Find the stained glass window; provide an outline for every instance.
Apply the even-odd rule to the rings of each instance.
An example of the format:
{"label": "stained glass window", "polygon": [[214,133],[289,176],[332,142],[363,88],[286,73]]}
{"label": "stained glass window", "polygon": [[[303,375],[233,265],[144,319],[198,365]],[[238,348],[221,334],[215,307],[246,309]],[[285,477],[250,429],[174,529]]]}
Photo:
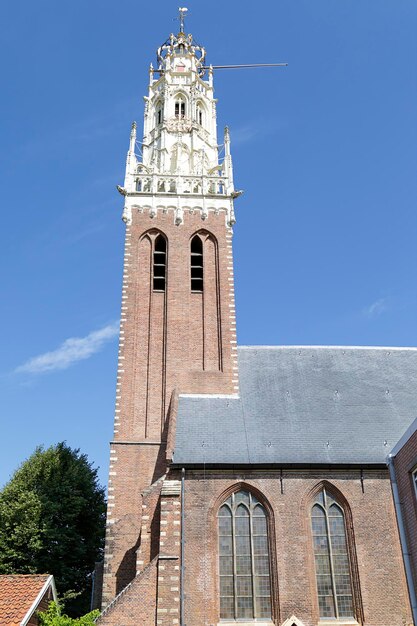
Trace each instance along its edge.
{"label": "stained glass window", "polygon": [[311,518],[318,598],[319,604],[320,617],[338,618],[354,616],[350,567],[347,543],[345,521],[343,510],[330,493],[324,489],[315,498],[311,511]]}
{"label": "stained glass window", "polygon": [[218,514],[219,542],[220,607],[220,619],[266,619],[271,617],[271,586],[268,541],[267,519],[265,509],[252,493],[242,490],[231,495],[221,507]]}

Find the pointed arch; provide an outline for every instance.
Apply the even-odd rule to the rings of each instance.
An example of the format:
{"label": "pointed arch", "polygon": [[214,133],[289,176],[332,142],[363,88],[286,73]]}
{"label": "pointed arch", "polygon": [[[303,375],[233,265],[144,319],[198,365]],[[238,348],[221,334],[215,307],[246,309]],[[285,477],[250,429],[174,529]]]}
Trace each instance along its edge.
{"label": "pointed arch", "polygon": [[228,487],[216,500],[212,508],[216,521],[219,551],[218,556],[218,570],[217,574],[219,606],[219,618],[229,620],[278,619],[277,614],[278,603],[277,592],[274,521],[272,508],[266,497],[255,486],[239,482]]}
{"label": "pointed arch", "polygon": [[324,480],[316,484],[310,491],[308,495],[308,512],[312,551],[316,578],[316,594],[320,618],[340,619],[347,618],[356,619],[359,623],[363,623],[363,612],[356,552],[351,509],[346,498],[338,488],[328,481]]}
{"label": "pointed arch", "polygon": [[188,110],[188,96],[182,91],[180,90],[175,93],[174,98],[174,112],[175,118],[179,119],[183,119],[187,116]]}
{"label": "pointed arch", "polygon": [[207,114],[207,111],[204,102],[200,99],[198,99],[195,106],[195,116],[196,120],[199,125],[204,127]]}
{"label": "pointed arch", "polygon": [[155,124],[156,126],[160,126],[163,122],[164,118],[164,103],[162,99],[163,98],[158,98],[158,99],[155,104],[154,111],[155,109]]}
{"label": "pointed arch", "polygon": [[140,241],[146,239],[150,240],[152,260],[152,285],[153,291],[166,292],[167,276],[168,246],[168,241],[166,235],[158,229],[151,229],[142,234]]}
{"label": "pointed arch", "polygon": [[191,292],[203,292],[204,286],[204,266],[203,241],[198,233],[191,238],[190,245],[190,265],[191,287]]}

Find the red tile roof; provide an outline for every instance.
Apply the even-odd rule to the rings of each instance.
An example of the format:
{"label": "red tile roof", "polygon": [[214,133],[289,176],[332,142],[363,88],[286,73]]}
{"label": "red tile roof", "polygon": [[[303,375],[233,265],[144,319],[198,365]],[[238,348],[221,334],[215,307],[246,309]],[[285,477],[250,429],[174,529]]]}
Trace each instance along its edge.
{"label": "red tile roof", "polygon": [[0,626],[20,626],[22,621],[25,617],[50,576],[46,574],[44,575],[0,575]]}

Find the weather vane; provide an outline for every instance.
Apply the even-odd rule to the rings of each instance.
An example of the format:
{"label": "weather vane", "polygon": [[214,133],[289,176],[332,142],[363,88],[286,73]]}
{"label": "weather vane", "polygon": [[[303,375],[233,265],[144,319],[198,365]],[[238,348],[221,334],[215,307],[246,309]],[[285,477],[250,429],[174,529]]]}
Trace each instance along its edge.
{"label": "weather vane", "polygon": [[[205,71],[205,70],[230,69],[262,68],[283,67],[288,66],[288,63],[254,63],[250,64],[244,64],[222,65],[201,65],[201,70]],[[179,15],[178,17],[173,19],[180,21],[180,33],[185,33],[185,28],[184,23],[186,15],[188,12],[188,7],[178,7]],[[153,71],[163,74],[164,70],[163,68],[159,68]]]}
{"label": "weather vane", "polygon": [[180,32],[183,33],[185,32],[184,27],[184,22],[187,11],[188,13],[188,8],[184,7],[179,7],[179,18],[178,18],[180,22]]}

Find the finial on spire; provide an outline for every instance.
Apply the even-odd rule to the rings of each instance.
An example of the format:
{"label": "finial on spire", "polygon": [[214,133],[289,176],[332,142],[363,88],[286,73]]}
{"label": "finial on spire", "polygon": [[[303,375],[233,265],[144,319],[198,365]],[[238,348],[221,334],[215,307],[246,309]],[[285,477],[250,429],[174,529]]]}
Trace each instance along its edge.
{"label": "finial on spire", "polygon": [[184,22],[186,13],[188,12],[188,8],[184,7],[179,7],[179,13],[180,29],[180,33],[185,33],[184,26]]}

